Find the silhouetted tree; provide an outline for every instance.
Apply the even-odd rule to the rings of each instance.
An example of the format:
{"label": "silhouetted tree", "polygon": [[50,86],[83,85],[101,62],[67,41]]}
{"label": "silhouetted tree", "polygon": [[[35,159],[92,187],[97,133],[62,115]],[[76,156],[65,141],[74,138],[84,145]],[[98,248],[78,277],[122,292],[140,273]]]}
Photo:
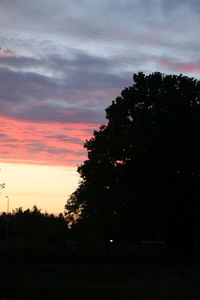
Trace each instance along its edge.
{"label": "silhouetted tree", "polygon": [[181,75],[165,75],[157,72],[149,75],[143,73],[133,74],[134,85],[124,89],[121,94],[106,110],[106,116],[109,124],[101,126],[99,130],[94,132],[93,137],[84,144],[88,152],[88,159],[77,169],[82,179],[77,189],[68,200],[65,207],[67,217],[88,234],[99,235],[106,237],[116,236],[119,238],[125,236],[137,239],[143,238],[166,239],[178,246],[188,245],[200,232],[200,227],[198,214],[199,208],[198,186],[199,182],[200,150],[200,81]]}

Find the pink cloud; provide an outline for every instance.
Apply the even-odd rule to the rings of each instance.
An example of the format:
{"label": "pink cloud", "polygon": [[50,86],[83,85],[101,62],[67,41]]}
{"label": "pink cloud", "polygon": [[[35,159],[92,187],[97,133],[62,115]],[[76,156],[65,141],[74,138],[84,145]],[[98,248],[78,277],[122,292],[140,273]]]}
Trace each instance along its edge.
{"label": "pink cloud", "polygon": [[193,73],[200,74],[200,62],[189,62],[179,63],[173,62],[168,59],[162,58],[163,59],[159,59],[159,61],[158,61],[160,65],[164,66],[173,71],[187,73]]}
{"label": "pink cloud", "polygon": [[92,136],[93,130],[98,128],[99,124],[82,124],[77,123],[73,124],[45,123],[34,123],[18,121],[2,117],[1,116],[0,121],[0,145],[1,150],[0,155],[0,162],[21,163],[25,163],[43,165],[74,166],[81,164],[86,158],[86,152],[83,147],[83,143]]}
{"label": "pink cloud", "polygon": [[6,50],[2,50],[2,52],[0,52],[0,57],[11,57],[16,56],[15,52],[11,51],[7,49]]}

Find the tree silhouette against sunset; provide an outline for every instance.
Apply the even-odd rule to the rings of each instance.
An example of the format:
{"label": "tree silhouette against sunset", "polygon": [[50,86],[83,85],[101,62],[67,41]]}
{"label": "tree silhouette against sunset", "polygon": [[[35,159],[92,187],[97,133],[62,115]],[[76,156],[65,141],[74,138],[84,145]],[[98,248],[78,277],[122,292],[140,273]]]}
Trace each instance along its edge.
{"label": "tree silhouette against sunset", "polygon": [[158,72],[147,75],[141,72],[133,75],[133,85],[123,90],[120,95],[106,110],[107,125],[102,125],[84,145],[88,153],[88,158],[77,168],[81,178],[81,182],[75,192],[69,198],[65,206],[65,212],[68,219],[74,223],[74,227],[78,229],[89,238],[119,239],[139,240],[143,239],[164,240],[176,250],[182,247],[187,251],[193,242],[199,239],[200,229],[198,184],[199,186],[200,146],[200,81],[181,75],[165,75]]}

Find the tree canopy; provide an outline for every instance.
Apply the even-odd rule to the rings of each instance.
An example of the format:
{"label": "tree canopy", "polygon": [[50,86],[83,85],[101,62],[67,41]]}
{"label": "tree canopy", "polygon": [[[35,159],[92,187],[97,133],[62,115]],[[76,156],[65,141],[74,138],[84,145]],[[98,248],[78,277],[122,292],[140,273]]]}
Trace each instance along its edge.
{"label": "tree canopy", "polygon": [[200,157],[200,141],[199,137],[200,129],[200,81],[181,75],[165,75],[158,72],[147,75],[141,72],[133,75],[133,86],[125,88],[106,110],[107,125],[102,125],[84,145],[88,153],[88,158],[78,169],[81,179],[79,186],[68,200],[65,207],[67,216],[88,233],[106,238],[111,236],[120,238],[125,236],[133,239],[149,237],[156,239],[170,238],[175,240],[178,234],[180,240],[191,237],[191,233],[200,232],[200,225],[198,220],[199,198],[198,193]]}

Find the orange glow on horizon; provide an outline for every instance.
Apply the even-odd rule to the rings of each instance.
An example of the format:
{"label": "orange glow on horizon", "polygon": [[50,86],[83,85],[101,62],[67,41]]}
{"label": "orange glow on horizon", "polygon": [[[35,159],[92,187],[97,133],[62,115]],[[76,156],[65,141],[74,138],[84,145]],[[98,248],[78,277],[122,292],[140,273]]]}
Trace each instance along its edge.
{"label": "orange glow on horizon", "polygon": [[9,211],[11,212],[17,208],[21,207],[24,209],[31,208],[35,205],[44,212],[57,214],[64,211],[64,206],[69,196],[77,187],[79,179],[78,173],[76,172],[76,168],[68,167],[69,168],[59,167],[43,166],[20,164],[10,164],[0,163],[0,183],[5,183],[5,189],[1,191],[0,198],[0,212],[7,210],[7,197],[9,197]]}
{"label": "orange glow on horizon", "polygon": [[99,124],[69,123],[38,123],[14,120],[6,117],[0,117],[0,145],[1,149],[0,156],[0,184],[5,182],[6,188],[0,193],[0,212],[6,211],[6,195],[10,200],[10,211],[20,207],[24,209],[31,208],[36,205],[44,212],[53,213],[57,214],[64,211],[64,206],[69,196],[77,187],[80,179],[76,169],[86,158],[86,152],[83,146],[84,142],[92,136],[93,131],[99,127]]}

